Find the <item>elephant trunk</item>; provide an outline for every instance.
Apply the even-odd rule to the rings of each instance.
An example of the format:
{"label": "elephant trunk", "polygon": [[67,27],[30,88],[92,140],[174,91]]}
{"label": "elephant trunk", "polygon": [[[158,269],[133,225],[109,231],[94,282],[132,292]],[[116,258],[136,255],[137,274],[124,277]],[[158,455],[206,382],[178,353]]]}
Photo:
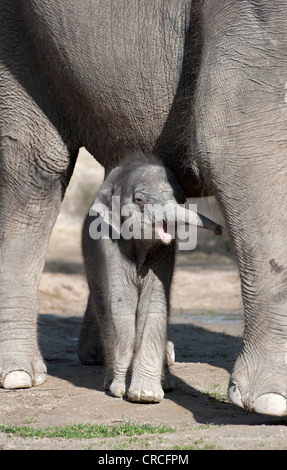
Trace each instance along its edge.
{"label": "elephant trunk", "polygon": [[201,214],[185,209],[186,215],[187,215],[186,219],[186,223],[188,223],[194,225],[198,227],[207,229],[214,232],[214,234],[220,236],[222,233],[222,226],[213,221],[205,216]]}
{"label": "elephant trunk", "polygon": [[183,223],[192,225],[212,231],[216,235],[222,235],[222,226],[214,222],[208,218],[189,209],[177,205],[176,207],[175,216],[173,220],[173,216],[169,216],[169,214],[172,214],[172,211],[167,211],[167,220],[171,222]]}

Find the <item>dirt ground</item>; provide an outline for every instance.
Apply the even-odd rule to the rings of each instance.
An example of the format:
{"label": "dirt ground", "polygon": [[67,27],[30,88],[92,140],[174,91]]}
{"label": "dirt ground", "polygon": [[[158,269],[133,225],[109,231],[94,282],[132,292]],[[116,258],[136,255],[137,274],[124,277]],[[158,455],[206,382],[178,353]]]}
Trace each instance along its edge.
{"label": "dirt ground", "polygon": [[63,209],[50,240],[45,269],[41,280],[39,292],[39,344],[48,369],[47,382],[34,388],[13,391],[0,389],[0,424],[42,428],[82,423],[113,424],[128,420],[136,423],[163,424],[176,430],[172,433],[136,436],[132,438],[123,436],[101,439],[27,438],[12,436],[0,432],[0,449],[11,450],[118,450],[139,449],[143,450],[202,449],[231,450],[282,450],[287,448],[287,420],[249,413],[228,403],[226,395],[230,371],[240,349],[243,326],[242,308],[238,275],[222,240],[218,241],[209,234],[201,234],[197,249],[188,253],[180,252],[177,261],[172,294],[172,312],[170,322],[170,337],[175,344],[176,360],[172,370],[176,385],[174,390],[166,394],[162,402],[158,404],[137,404],[111,397],[103,388],[103,368],[99,366],[82,366],[77,356],[77,340],[87,297],[87,290],[80,249],[80,232],[81,218],[102,179],[102,169],[90,161],[86,152],[82,151]]}

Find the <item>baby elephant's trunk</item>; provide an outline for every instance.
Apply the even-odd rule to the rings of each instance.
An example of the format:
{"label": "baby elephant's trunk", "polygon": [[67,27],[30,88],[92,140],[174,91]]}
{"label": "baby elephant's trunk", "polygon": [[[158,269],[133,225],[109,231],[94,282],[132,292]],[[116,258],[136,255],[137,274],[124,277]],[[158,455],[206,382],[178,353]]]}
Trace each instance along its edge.
{"label": "baby elephant's trunk", "polygon": [[176,222],[180,223],[184,223],[196,226],[202,228],[207,229],[214,232],[215,235],[222,235],[222,226],[214,222],[208,218],[191,210],[185,208],[177,205],[176,216]]}
{"label": "baby elephant's trunk", "polygon": [[[196,219],[195,223],[186,221],[188,222],[186,223],[190,223],[193,225],[213,231],[215,235],[221,236],[223,227],[220,225],[214,222],[208,218],[203,215],[199,214],[193,212],[193,217],[197,218]],[[187,212],[191,212],[193,211],[189,211]],[[190,217],[190,216],[191,215],[187,216]]]}

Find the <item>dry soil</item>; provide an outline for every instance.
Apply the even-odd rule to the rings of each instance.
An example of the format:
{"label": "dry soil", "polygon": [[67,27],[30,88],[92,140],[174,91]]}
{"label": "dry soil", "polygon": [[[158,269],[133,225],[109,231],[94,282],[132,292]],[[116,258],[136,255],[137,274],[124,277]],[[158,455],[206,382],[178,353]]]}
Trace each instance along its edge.
{"label": "dry soil", "polygon": [[0,433],[0,449],[31,450],[118,450],[139,449],[143,450],[202,449],[231,450],[282,450],[287,448],[287,420],[249,413],[230,404],[226,395],[230,372],[240,349],[243,326],[243,318],[238,275],[224,241],[207,234],[201,234],[197,249],[188,253],[180,252],[177,261],[172,294],[172,312],[170,322],[170,336],[175,345],[176,361],[171,370],[177,386],[158,404],[137,404],[111,397],[103,388],[103,368],[99,366],[82,366],[77,355],[77,340],[88,293],[84,272],[80,247],[80,233],[81,221],[103,177],[102,170],[83,149],[67,196],[50,241],[45,269],[41,280],[39,292],[39,344],[48,368],[47,382],[34,388],[13,391],[0,389],[0,423],[5,425],[30,426],[42,428],[81,423],[113,424],[128,420],[136,423],[163,424],[176,430],[171,433],[128,437],[123,436],[107,438],[69,440],[64,438],[26,438]]}

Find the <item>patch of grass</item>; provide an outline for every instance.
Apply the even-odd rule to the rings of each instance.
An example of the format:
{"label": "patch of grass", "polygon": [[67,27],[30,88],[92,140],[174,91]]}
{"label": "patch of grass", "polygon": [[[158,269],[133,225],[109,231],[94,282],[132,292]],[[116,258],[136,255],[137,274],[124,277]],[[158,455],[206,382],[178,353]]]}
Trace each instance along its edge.
{"label": "patch of grass", "polygon": [[190,352],[191,353],[187,352],[183,352],[182,354],[181,352],[181,356],[184,358],[190,358],[194,356],[194,353]]}
{"label": "patch of grass", "polygon": [[206,444],[195,441],[193,444],[185,445],[177,445],[172,448],[172,450],[221,450],[221,448],[216,446],[217,445],[210,444]]}
{"label": "patch of grass", "polygon": [[216,428],[224,426],[221,424],[215,424],[211,422],[212,423],[208,423],[198,426],[198,429],[202,430],[206,430]]}
{"label": "patch of grass", "polygon": [[218,400],[219,401],[227,403],[230,403],[227,394],[223,394],[218,391],[220,384],[214,384],[209,390],[205,392],[209,397],[209,398]]}
{"label": "patch of grass", "polygon": [[175,432],[175,429],[163,425],[155,426],[147,423],[141,424],[134,423],[130,421],[124,421],[114,425],[84,424],[74,424],[66,426],[46,427],[48,428],[40,429],[28,426],[14,426],[0,425],[0,431],[9,435],[15,435],[20,437],[47,438],[83,439],[102,438],[121,436],[130,436],[146,434],[168,433]]}
{"label": "patch of grass", "polygon": [[207,308],[205,308],[203,312],[204,315],[207,315],[213,317],[217,317],[218,315],[218,311],[216,310],[211,307]]}

